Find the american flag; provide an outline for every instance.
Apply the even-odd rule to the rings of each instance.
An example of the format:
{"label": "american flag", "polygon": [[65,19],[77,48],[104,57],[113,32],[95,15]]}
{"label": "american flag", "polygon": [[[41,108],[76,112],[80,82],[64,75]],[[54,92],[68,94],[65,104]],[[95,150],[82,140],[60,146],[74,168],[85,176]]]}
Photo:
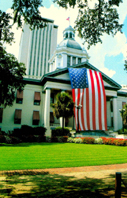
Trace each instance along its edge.
{"label": "american flag", "polygon": [[80,131],[91,130],[107,130],[107,122],[106,103],[106,98],[103,80],[100,72],[84,68],[69,68],[69,74],[71,82],[73,100],[75,104],[74,110],[75,116],[75,121],[76,127],[77,129],[78,121],[78,111],[76,107],[77,105],[77,108],[80,104],[81,108],[79,110],[79,129]]}

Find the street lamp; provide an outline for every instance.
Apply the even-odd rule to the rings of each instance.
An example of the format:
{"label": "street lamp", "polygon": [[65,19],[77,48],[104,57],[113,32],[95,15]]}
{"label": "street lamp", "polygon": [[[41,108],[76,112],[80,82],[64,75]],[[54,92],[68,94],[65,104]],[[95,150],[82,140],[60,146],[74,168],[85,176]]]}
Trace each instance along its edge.
{"label": "street lamp", "polygon": [[121,112],[122,122],[122,128],[124,134],[124,129],[123,118],[123,114],[125,111],[125,109],[119,109],[120,114]]}
{"label": "street lamp", "polygon": [[77,121],[78,119],[77,124],[77,128],[76,132],[79,132],[79,109],[83,108],[82,107],[82,105],[80,103],[79,105],[75,105],[75,107],[78,111],[78,116]]}

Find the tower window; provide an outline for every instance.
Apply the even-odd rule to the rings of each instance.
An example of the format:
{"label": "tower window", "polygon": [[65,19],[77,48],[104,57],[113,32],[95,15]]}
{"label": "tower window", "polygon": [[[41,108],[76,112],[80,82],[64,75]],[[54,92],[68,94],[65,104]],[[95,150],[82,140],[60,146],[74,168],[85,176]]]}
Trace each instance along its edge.
{"label": "tower window", "polygon": [[81,62],[81,58],[78,58],[78,64],[82,63]]}
{"label": "tower window", "polygon": [[73,57],[72,60],[72,65],[75,64],[76,64],[76,57]]}
{"label": "tower window", "polygon": [[70,56],[67,56],[67,67],[70,66],[70,62],[71,58]]}

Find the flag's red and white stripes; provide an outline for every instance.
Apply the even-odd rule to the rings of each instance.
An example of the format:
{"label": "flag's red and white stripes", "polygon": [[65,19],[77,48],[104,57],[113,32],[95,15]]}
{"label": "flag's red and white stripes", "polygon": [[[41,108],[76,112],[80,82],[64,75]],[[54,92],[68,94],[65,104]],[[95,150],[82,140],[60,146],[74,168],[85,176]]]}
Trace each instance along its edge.
{"label": "flag's red and white stripes", "polygon": [[[79,110],[79,130],[83,131],[84,130],[107,130],[107,122],[106,103],[106,98],[104,86],[102,77],[100,72],[95,71],[87,69],[88,81],[88,88],[82,89],[77,89],[79,88],[73,89],[72,90],[73,101],[74,101],[76,105],[82,104],[82,108],[80,109]],[[76,107],[74,109],[75,115],[75,119],[76,127],[77,129],[78,119],[78,111]]]}

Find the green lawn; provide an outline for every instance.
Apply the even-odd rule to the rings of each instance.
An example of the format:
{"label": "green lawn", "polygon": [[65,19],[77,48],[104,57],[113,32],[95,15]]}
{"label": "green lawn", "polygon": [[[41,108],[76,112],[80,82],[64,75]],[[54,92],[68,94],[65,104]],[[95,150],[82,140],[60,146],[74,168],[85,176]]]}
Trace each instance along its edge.
{"label": "green lawn", "polygon": [[127,147],[118,146],[100,145],[88,145],[84,144],[66,143],[20,143],[22,144],[14,145],[10,145],[0,146],[0,170],[8,170],[31,169],[48,168],[65,167],[74,167],[100,165],[108,164],[127,163]]}

